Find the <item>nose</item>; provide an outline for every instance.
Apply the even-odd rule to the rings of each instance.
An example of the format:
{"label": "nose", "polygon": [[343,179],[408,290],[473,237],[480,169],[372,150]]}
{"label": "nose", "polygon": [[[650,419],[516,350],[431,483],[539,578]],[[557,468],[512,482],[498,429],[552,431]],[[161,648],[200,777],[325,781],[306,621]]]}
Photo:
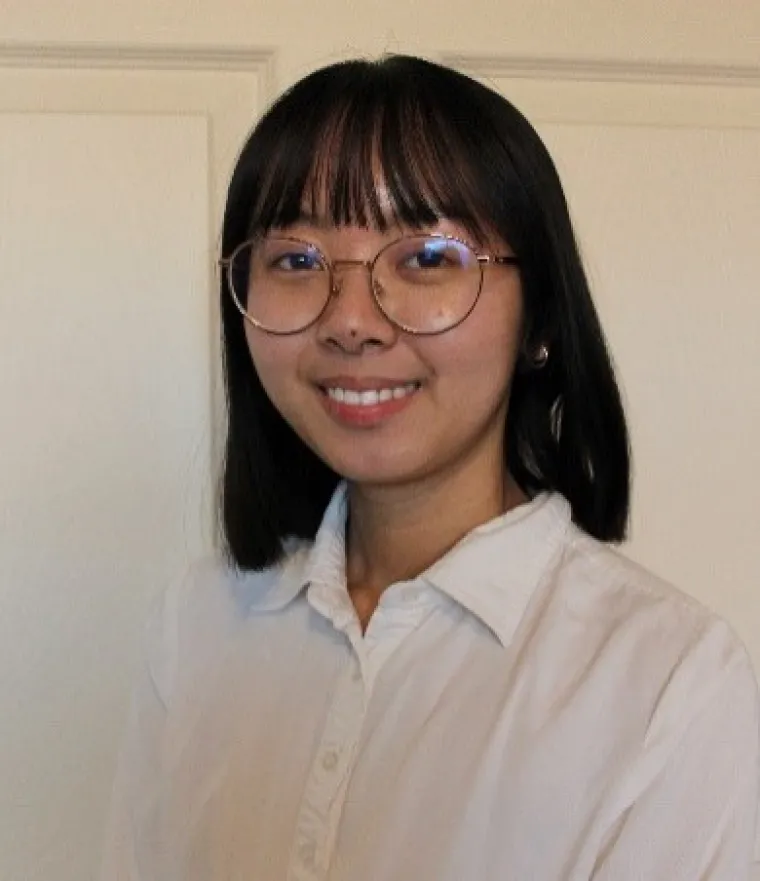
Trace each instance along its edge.
{"label": "nose", "polygon": [[380,348],[392,345],[396,338],[397,331],[380,310],[372,292],[371,264],[367,261],[345,260],[333,263],[331,298],[318,324],[318,337],[323,344],[346,352],[357,353],[369,347]]}

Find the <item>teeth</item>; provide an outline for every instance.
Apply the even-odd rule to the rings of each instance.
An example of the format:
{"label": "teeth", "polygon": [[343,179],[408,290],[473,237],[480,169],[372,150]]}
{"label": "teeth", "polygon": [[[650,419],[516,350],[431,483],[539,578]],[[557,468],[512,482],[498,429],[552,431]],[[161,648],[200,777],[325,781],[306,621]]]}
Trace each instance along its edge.
{"label": "teeth", "polygon": [[373,390],[359,391],[343,389],[338,387],[326,389],[328,396],[333,400],[353,406],[372,406],[395,399],[400,399],[416,391],[419,387],[419,383],[413,382],[402,386]]}

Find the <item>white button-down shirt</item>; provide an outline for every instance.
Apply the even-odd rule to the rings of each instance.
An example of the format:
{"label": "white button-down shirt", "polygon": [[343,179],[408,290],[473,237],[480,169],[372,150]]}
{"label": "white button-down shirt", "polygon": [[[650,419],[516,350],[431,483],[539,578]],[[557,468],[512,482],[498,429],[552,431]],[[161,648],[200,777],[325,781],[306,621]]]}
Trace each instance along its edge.
{"label": "white button-down shirt", "polygon": [[149,628],[146,662],[118,775],[104,862],[103,881],[504,881],[743,881],[749,877],[758,789],[758,696],[748,655],[728,626],[695,602],[574,527],[565,499],[548,493],[474,530],[422,576],[386,590],[363,636],[345,581],[346,487],[338,488],[314,543],[293,544],[285,565],[263,573],[236,574],[220,564],[203,564],[170,592]]}

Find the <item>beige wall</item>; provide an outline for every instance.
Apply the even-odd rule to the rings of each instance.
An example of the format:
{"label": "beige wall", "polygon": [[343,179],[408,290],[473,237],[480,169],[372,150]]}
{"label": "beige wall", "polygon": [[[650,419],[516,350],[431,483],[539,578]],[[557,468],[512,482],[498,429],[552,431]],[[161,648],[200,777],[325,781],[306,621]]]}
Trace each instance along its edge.
{"label": "beige wall", "polygon": [[0,38],[9,40],[78,41],[244,45],[276,48],[283,82],[319,61],[345,51],[366,52],[401,49],[423,52],[476,52],[486,54],[517,54],[757,65],[760,54],[760,6],[752,0],[548,0],[481,0],[477,3],[388,0],[325,0],[317,4],[294,0],[132,0],[128,3],[115,0],[4,0],[0,9]]}
{"label": "beige wall", "polygon": [[411,51],[451,61],[490,81],[525,109],[552,148],[563,175],[629,402],[637,463],[633,541],[627,551],[726,615],[743,636],[760,668],[760,567],[755,558],[757,473],[760,468],[760,173],[760,4],[751,0],[699,0],[454,2],[242,0],[68,0],[0,0],[0,879],[79,881],[92,873],[142,617],[153,595],[208,546],[218,388],[216,384],[216,319],[209,292],[224,182],[243,133],[274,92],[319,63],[353,54]]}

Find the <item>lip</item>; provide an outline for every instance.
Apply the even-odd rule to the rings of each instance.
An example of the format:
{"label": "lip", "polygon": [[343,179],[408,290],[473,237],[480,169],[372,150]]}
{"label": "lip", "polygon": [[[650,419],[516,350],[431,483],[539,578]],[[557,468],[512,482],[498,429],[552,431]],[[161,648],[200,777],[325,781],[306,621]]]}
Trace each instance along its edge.
{"label": "lip", "polygon": [[325,385],[319,384],[317,389],[320,400],[327,413],[337,422],[348,427],[369,429],[380,426],[411,405],[420,390],[421,384],[417,381],[419,387],[415,391],[400,398],[396,398],[369,406],[349,404],[335,400],[327,394],[326,387],[337,387],[354,391],[372,391],[404,385],[409,383],[398,380],[371,378],[360,380],[343,377],[334,377],[324,381]]}
{"label": "lip", "polygon": [[369,377],[332,376],[321,379],[316,379],[315,384],[323,391],[329,388],[340,388],[355,391],[378,391],[382,389],[404,386],[414,382],[422,385],[421,381],[416,379],[381,377]]}

